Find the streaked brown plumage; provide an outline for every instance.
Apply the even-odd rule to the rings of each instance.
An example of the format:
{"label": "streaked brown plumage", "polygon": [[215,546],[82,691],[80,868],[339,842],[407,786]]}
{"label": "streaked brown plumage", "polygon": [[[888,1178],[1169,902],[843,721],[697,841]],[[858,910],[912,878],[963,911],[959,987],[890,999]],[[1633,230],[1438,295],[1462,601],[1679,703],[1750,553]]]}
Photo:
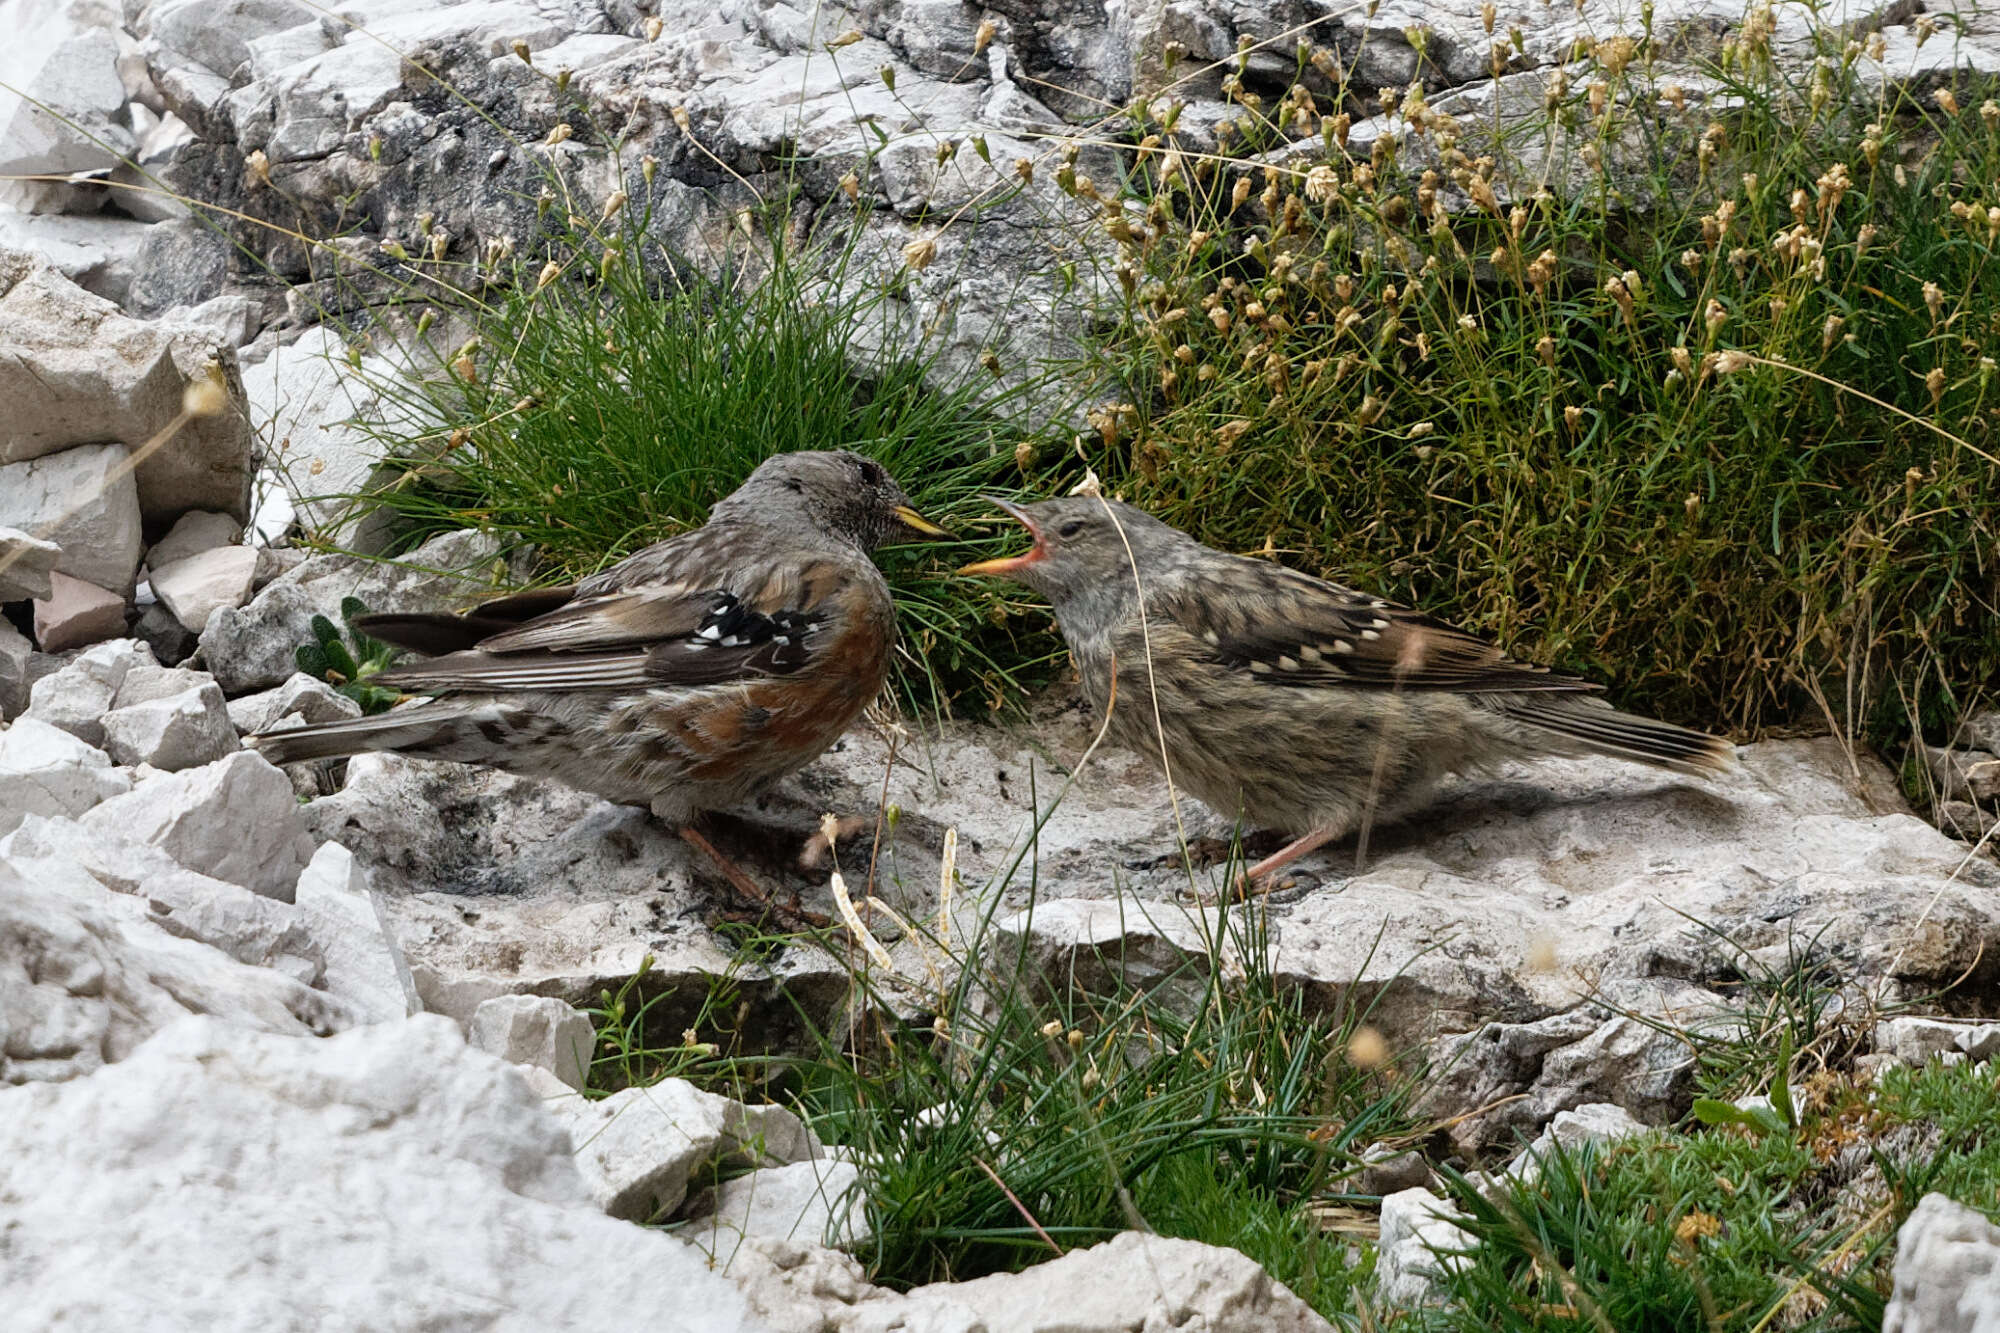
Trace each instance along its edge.
{"label": "streaked brown plumage", "polygon": [[575,586],[532,591],[487,603],[462,616],[377,615],[357,627],[385,641],[438,656],[383,672],[377,681],[441,697],[375,717],[260,735],[251,743],[277,764],[383,750],[555,779],[619,802],[645,806],[677,827],[703,811],[738,805],[818,756],[854,722],[884,684],[896,635],[890,592],[868,552],[898,536],[939,535],[878,463],[847,452],[801,452],[771,458],[714,508],[706,526],[652,546]]}
{"label": "streaked brown plumage", "polygon": [[1249,873],[1255,879],[1375,816],[1391,817],[1419,806],[1439,778],[1519,757],[1597,753],[1699,775],[1731,766],[1733,749],[1717,737],[1616,711],[1593,695],[1600,687],[1509,658],[1497,646],[1422,614],[1270,562],[1218,552],[1129,505],[1089,495],[1019,506],[996,501],[1028,528],[1036,544],[1025,556],[975,564],[960,572],[1012,578],[1049,597],[1091,705],[1112,708],[1108,734],[1114,742],[1162,762],[1176,782],[1227,817],[1300,836]]}

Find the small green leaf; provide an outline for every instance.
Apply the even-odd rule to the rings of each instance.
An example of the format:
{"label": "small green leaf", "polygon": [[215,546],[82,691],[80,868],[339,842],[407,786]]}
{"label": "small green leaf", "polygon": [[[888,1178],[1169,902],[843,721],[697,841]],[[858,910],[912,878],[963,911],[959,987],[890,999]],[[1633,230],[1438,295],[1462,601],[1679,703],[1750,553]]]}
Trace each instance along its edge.
{"label": "small green leaf", "polygon": [[1728,1102],[1707,1098],[1697,1098],[1692,1105],[1692,1112],[1699,1121],[1709,1126],[1739,1125],[1760,1130],[1767,1127],[1753,1113]]}
{"label": "small green leaf", "polygon": [[295,663],[298,670],[316,679],[324,679],[330,667],[324,651],[316,644],[302,646],[295,650]]}
{"label": "small green leaf", "polygon": [[1777,1072],[1772,1085],[1770,1096],[1773,1108],[1777,1113],[1786,1129],[1796,1129],[1799,1122],[1789,1089],[1789,1068],[1792,1057],[1792,1043],[1791,1034],[1788,1028],[1780,1035],[1777,1054]]}
{"label": "small green leaf", "polygon": [[328,617],[316,613],[311,619],[310,626],[313,637],[322,647],[338,644],[340,640],[340,632]]}

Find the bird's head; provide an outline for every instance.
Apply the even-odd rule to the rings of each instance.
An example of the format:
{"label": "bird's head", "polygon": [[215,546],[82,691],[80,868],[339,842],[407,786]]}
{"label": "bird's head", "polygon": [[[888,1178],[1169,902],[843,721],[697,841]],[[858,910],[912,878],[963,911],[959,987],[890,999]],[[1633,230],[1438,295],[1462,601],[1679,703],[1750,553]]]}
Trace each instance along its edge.
{"label": "bird's head", "polygon": [[878,461],[847,451],[801,451],[774,455],[759,466],[737,490],[713,507],[715,517],[741,517],[764,523],[787,522],[821,532],[866,551],[895,542],[949,536],[947,530],[918,513],[901,486]]}
{"label": "bird's head", "polygon": [[1134,590],[1134,569],[1142,581],[1149,569],[1190,539],[1144,512],[1122,502],[1091,495],[1079,495],[1025,504],[985,497],[1023,525],[1034,544],[1022,555],[978,562],[959,569],[959,574],[1012,579],[1048,597],[1060,613],[1068,603],[1085,600],[1121,599]]}

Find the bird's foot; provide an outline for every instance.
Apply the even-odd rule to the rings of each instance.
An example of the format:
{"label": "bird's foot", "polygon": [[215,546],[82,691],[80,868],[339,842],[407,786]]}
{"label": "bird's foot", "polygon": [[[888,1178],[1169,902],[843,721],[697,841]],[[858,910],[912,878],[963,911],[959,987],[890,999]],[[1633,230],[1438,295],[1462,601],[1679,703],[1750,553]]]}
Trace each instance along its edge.
{"label": "bird's foot", "polygon": [[707,856],[730,886],[745,902],[798,929],[825,929],[831,924],[830,918],[802,907],[795,891],[787,903],[782,903],[760,886],[732,860],[721,852],[709,839],[691,824],[678,830],[682,839]]}
{"label": "bird's foot", "polygon": [[1264,829],[1245,834],[1240,840],[1206,836],[1190,840],[1185,845],[1185,852],[1179,849],[1150,858],[1139,858],[1126,863],[1126,869],[1149,870],[1183,868],[1191,863],[1196,869],[1208,869],[1228,862],[1239,849],[1243,855],[1257,855],[1278,847],[1284,842],[1284,834]]}
{"label": "bird's foot", "polygon": [[1233,887],[1239,898],[1268,895],[1283,885],[1283,877],[1278,873],[1293,862],[1332,840],[1336,835],[1334,830],[1324,829],[1300,836],[1246,869],[1236,878]]}

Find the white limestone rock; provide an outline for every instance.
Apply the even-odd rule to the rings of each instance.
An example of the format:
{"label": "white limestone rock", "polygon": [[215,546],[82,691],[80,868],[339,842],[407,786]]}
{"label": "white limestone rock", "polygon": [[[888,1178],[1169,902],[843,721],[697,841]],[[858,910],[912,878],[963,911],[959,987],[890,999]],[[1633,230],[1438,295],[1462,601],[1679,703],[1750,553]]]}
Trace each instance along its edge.
{"label": "white limestone rock", "polygon": [[174,695],[115,708],[103,717],[106,751],[121,765],[145,764],[169,773],[216,761],[239,747],[238,735],[229,720],[221,690],[211,681]]}
{"label": "white limestone rock", "polygon": [[159,665],[143,661],[133,664],[125,674],[114,698],[113,708],[123,708],[156,700],[169,698],[206,685],[214,685],[214,677],[205,671]]}
{"label": "white limestone rock", "polygon": [[[53,872],[31,865],[27,874],[0,857],[0,1084],[69,1079],[123,1059],[159,1028],[189,1014],[218,1014],[234,1025],[296,1036],[328,1033],[348,1024],[350,1016],[338,1001],[270,968],[245,966],[206,944],[173,937],[134,917],[133,900],[113,893],[81,871],[58,879]],[[8,1114],[0,1117],[0,1135],[24,1124],[23,1107],[8,1091]],[[0,1277],[0,1288],[16,1293],[28,1289],[16,1274]],[[20,1160],[11,1149],[0,1163],[0,1175]],[[11,1251],[0,1265],[19,1261],[19,1251]]]}
{"label": "white limestone rock", "polygon": [[683,1079],[666,1079],[645,1088],[629,1088],[597,1102],[569,1096],[548,1103],[569,1129],[576,1152],[576,1161],[593,1198],[609,1215],[637,1222],[672,1213],[684,1200],[693,1179],[720,1166],[760,1167],[814,1159],[824,1154],[817,1140],[793,1112],[775,1105],[747,1105],[699,1090]]}
{"label": "white limestone rock", "polygon": [[675,1232],[724,1263],[745,1237],[754,1236],[813,1245],[828,1245],[851,1249],[870,1240],[860,1169],[851,1161],[829,1158],[758,1169],[724,1182],[715,1191],[711,1211]]}
{"label": "white limestone rock", "polygon": [[70,732],[91,745],[101,748],[104,739],[102,717],[111,709],[128,672],[137,665],[156,666],[157,662],[148,646],[130,639],[109,641],[92,646],[62,668],[34,682],[25,714]]}
{"label": "white limestone rock", "polygon": [[229,514],[203,510],[191,510],[181,516],[164,536],[147,550],[145,559],[148,569],[156,571],[193,556],[235,544],[243,531],[243,522]]}
{"label": "white limestone rock", "polygon": [[51,596],[50,574],[57,566],[61,549],[56,543],[33,536],[19,528],[0,525],[0,603]]}
{"label": "white limestone rock", "polygon": [[[0,250],[0,401],[8,404],[9,426],[0,436],[0,464],[11,465],[80,446],[103,448],[108,440],[136,446],[178,419],[189,383],[219,379],[232,406],[218,415],[189,420],[133,473],[140,514],[148,521],[163,525],[190,509],[212,510],[247,519],[254,436],[240,409],[241,387],[233,350],[220,345],[213,332],[196,326],[130,318],[110,302],[86,292],[33,256]],[[119,591],[130,586],[127,581],[105,584]],[[63,543],[61,535],[27,529]],[[11,512],[0,499],[0,522]]]}
{"label": "white limestone rock", "polygon": [[474,1328],[501,1333],[623,1328],[645,1318],[707,1333],[753,1333],[770,1327],[748,1314],[746,1299],[687,1244],[597,1214],[570,1160],[567,1137],[505,1063],[466,1048],[448,1020],[421,1016],[310,1042],[246,1031],[216,1020],[189,1019],[89,1080],[6,1092],[0,1145],[0,1287],[10,1293],[9,1318],[23,1328],[168,1328],[240,1333],[324,1327],[398,1333]]}
{"label": "white limestone rock", "polygon": [[183,625],[199,635],[217,610],[238,608],[250,599],[258,560],[256,550],[243,546],[222,546],[153,569],[150,582],[156,596]]}
{"label": "white limestone rock", "polygon": [[[53,570],[126,597],[131,596],[142,550],[141,513],[134,474],[126,468],[130,453],[123,444],[89,444],[0,465],[0,524],[23,530],[60,548]],[[5,335],[0,333],[0,349],[4,349]]]}
{"label": "white limestone rock", "polygon": [[2000,1330],[2000,1231],[1979,1212],[1938,1193],[1926,1194],[1897,1233],[1892,1292],[1883,1323],[1883,1333],[1995,1333]]}
{"label": "white limestone rock", "polygon": [[84,827],[120,833],[157,846],[182,866],[290,903],[298,877],[312,856],[314,845],[301,822],[291,786],[281,772],[250,751],[238,751],[202,767],[151,777],[130,793],[97,806],[83,818]]}
{"label": "white limestone rock", "polygon": [[228,705],[229,716],[240,734],[248,736],[276,729],[282,721],[292,726],[318,724],[362,717],[361,705],[314,677],[300,672],[293,674],[282,686],[231,700]]}
{"label": "white limestone rock", "polygon": [[1023,1271],[954,1283],[936,1283],[901,1294],[870,1285],[852,1256],[816,1246],[759,1237],[748,1237],[722,1258],[726,1270],[748,1296],[753,1312],[778,1329],[836,1330],[840,1333],[1161,1333],[1171,1330],[1207,1333],[1332,1333],[1331,1325],[1249,1258],[1231,1249],[1128,1231],[1100,1245],[1074,1251]]}
{"label": "white limestone rock", "polygon": [[572,1090],[582,1090],[594,1050],[595,1034],[590,1018],[564,1001],[546,996],[508,995],[486,1000],[475,1009],[467,1033],[468,1044],[514,1063],[545,1069]]}
{"label": "white limestone rock", "polygon": [[125,794],[131,787],[130,777],[112,766],[108,755],[71,734],[34,718],[22,718],[0,732],[0,834],[8,833],[31,815],[70,817],[79,815],[106,799]]}
{"label": "white limestone rock", "polygon": [[75,0],[14,0],[6,16],[8,40],[0,46],[0,175],[65,174],[108,168],[137,145],[131,131],[116,118],[128,98],[119,73],[118,10],[115,5],[80,3]]}
{"label": "white limestone rock", "polygon": [[1457,1223],[1459,1215],[1428,1189],[1415,1188],[1388,1195],[1381,1204],[1376,1273],[1378,1301],[1384,1309],[1400,1310],[1438,1303],[1442,1298],[1441,1283],[1450,1266],[1464,1264],[1464,1258],[1439,1253],[1469,1246],[1471,1238]]}
{"label": "white limestone rock", "polygon": [[306,985],[319,983],[323,970],[321,949],[298,908],[182,867],[157,848],[105,829],[86,830],[71,820],[30,817],[0,842],[0,853],[27,877],[75,884],[77,871],[119,896],[109,904],[130,920],[145,921],[171,935],[209,945],[239,962],[274,969]]}
{"label": "white limestone rock", "polygon": [[370,887],[366,875],[347,849],[333,842],[319,847],[297,881],[294,902],[324,961],[324,989],[350,1004],[368,1023],[398,1020],[423,1011],[412,975],[384,915],[380,898]]}

